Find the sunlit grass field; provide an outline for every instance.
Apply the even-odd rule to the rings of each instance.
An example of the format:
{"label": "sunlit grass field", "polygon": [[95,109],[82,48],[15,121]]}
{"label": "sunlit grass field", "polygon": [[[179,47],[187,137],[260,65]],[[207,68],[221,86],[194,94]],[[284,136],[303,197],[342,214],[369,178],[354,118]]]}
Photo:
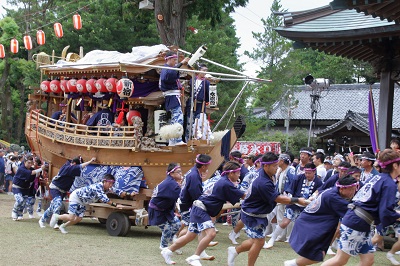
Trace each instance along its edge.
{"label": "sunlit grass field", "polygon": [[[115,237],[109,236],[104,225],[100,224],[97,220],[86,218],[79,224],[68,228],[69,233],[65,235],[48,227],[41,229],[38,224],[38,219],[30,219],[25,215],[24,220],[15,222],[11,218],[11,212],[15,197],[0,193],[0,234],[2,242],[0,252],[1,256],[0,265],[120,265],[141,265],[145,266],[166,265],[160,255],[159,244],[161,233],[157,227],[150,227],[146,229],[142,227],[131,227],[130,231],[126,237]],[[292,250],[288,243],[277,242],[272,250],[262,250],[258,259],[257,265],[275,266],[282,265],[285,260],[295,258],[296,254]],[[227,248],[231,245],[227,236],[231,228],[217,223],[219,231],[215,240],[219,242],[217,246],[207,249],[207,253],[216,257],[215,261],[202,261],[202,265],[212,265],[216,266],[227,265]],[[183,255],[174,255],[173,259],[180,265],[187,265],[184,259],[194,253],[196,241],[183,248]],[[375,252],[375,265],[391,265],[385,256],[386,252]],[[247,252],[238,256],[236,260],[236,266],[242,266],[247,265]],[[357,265],[359,262],[358,258],[352,258],[347,265]],[[243,241],[246,237],[243,231],[238,241]]]}

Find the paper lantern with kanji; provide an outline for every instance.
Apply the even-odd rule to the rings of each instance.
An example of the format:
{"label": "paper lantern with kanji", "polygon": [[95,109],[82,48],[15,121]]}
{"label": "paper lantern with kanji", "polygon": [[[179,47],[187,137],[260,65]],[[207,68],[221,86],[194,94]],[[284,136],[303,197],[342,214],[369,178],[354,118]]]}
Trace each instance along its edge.
{"label": "paper lantern with kanji", "polygon": [[77,91],[77,79],[73,78],[72,77],[69,81],[68,79],[67,85],[68,91],[71,93],[76,93]]}
{"label": "paper lantern with kanji", "polygon": [[58,22],[54,24],[54,29],[55,33],[58,38],[62,38],[63,36],[63,29],[61,23],[58,23]]}
{"label": "paper lantern with kanji", "polygon": [[0,44],[0,58],[4,58],[5,56],[5,50],[4,45]]}
{"label": "paper lantern with kanji", "polygon": [[107,80],[106,78],[102,77],[101,78],[97,80],[95,84],[96,84],[96,87],[99,92],[108,92],[105,84]]}
{"label": "paper lantern with kanji", "polygon": [[30,50],[32,49],[32,41],[31,36],[27,35],[25,37],[24,35],[23,41],[24,39],[24,43],[25,49]]}
{"label": "paper lantern with kanji", "polygon": [[40,88],[41,88],[43,92],[50,93],[51,91],[50,86],[50,82],[52,81],[48,80],[46,80],[42,82],[40,86]]}
{"label": "paper lantern with kanji", "polygon": [[56,93],[60,93],[62,91],[61,88],[60,83],[61,83],[59,79],[54,79],[56,80],[52,80],[50,83],[50,88],[51,92]]}
{"label": "paper lantern with kanji", "polygon": [[112,77],[108,79],[105,84],[107,91],[111,93],[111,92],[115,93],[116,91],[116,85],[118,80],[114,77]]}
{"label": "paper lantern with kanji", "polygon": [[137,116],[141,118],[141,114],[140,112],[135,110],[133,110],[129,111],[126,115],[126,118],[129,125],[132,125],[133,124],[132,119],[133,117]]}
{"label": "paper lantern with kanji", "polygon": [[44,31],[40,30],[38,30],[36,36],[38,45],[44,45],[45,43],[45,35]]}
{"label": "paper lantern with kanji", "polygon": [[82,28],[82,24],[81,17],[79,14],[75,14],[73,17],[73,25],[76,30],[80,30]]}
{"label": "paper lantern with kanji", "polygon": [[17,39],[13,38],[10,43],[10,48],[11,52],[15,54],[18,53],[19,48],[19,44]]}
{"label": "paper lantern with kanji", "polygon": [[67,87],[68,79],[69,78],[65,78],[60,81],[60,86],[61,90],[65,93],[69,93],[68,86]]}
{"label": "paper lantern with kanji", "polygon": [[86,85],[87,81],[87,79],[86,78],[82,78],[83,79],[79,79],[77,82],[77,83],[76,87],[78,92],[81,93],[86,93],[87,91]]}
{"label": "paper lantern with kanji", "polygon": [[87,92],[91,93],[95,93],[97,92],[96,83],[97,79],[93,77],[86,82],[86,86]]}
{"label": "paper lantern with kanji", "polygon": [[117,93],[120,98],[129,98],[133,93],[134,89],[134,85],[132,81],[130,79],[126,78],[122,78],[117,82],[117,86],[116,89]]}

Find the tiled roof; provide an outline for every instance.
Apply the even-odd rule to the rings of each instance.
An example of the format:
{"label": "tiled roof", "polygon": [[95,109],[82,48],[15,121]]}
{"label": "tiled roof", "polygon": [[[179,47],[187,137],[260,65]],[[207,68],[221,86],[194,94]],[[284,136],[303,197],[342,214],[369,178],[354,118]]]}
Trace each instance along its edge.
{"label": "tiled roof", "polygon": [[[368,101],[369,85],[363,84],[333,84],[325,91],[323,91],[319,100],[319,109],[316,118],[317,121],[325,120],[338,121],[343,119],[349,110],[355,113],[368,114]],[[304,85],[298,87],[298,91],[292,93],[294,99],[298,100],[297,107],[292,110],[291,120],[311,120],[311,110],[310,106],[311,102],[310,91],[306,90]],[[394,107],[392,128],[400,128],[400,112],[398,111],[400,103],[400,88],[395,85],[394,94]],[[282,102],[277,102],[269,117],[272,120],[282,120],[287,118],[287,114],[282,107]],[[372,88],[375,105],[376,116],[378,117],[379,109],[379,88],[380,84],[373,84]],[[256,117],[267,117],[266,111],[257,114]]]}
{"label": "tiled roof", "polygon": [[[289,27],[278,27],[276,30],[290,31],[306,33],[304,32],[324,32],[329,36],[328,32],[332,32],[345,31],[351,30],[353,35],[358,33],[352,30],[356,30],[381,27],[384,26],[395,25],[395,22],[389,22],[386,20],[382,20],[378,18],[370,16],[367,16],[363,13],[359,13],[355,10],[342,10],[338,11],[332,11],[325,15],[311,20],[302,22],[298,24],[292,25]],[[330,9],[329,7],[322,7],[319,9],[315,9],[322,11],[327,8]],[[287,22],[287,14],[284,21]],[[315,10],[310,10],[309,13],[311,13]],[[295,14],[292,15],[296,16]]]}
{"label": "tiled roof", "polygon": [[316,135],[321,136],[331,134],[347,126],[353,126],[360,130],[361,131],[369,135],[368,118],[368,114],[364,114],[356,113],[350,110],[349,109],[345,117],[341,120],[316,133]]}

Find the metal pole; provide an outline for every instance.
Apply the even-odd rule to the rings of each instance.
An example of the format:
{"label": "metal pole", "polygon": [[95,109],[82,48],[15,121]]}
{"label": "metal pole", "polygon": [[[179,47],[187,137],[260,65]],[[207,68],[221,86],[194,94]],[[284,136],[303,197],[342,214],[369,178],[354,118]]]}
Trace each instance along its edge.
{"label": "metal pole", "polygon": [[313,119],[314,114],[314,110],[312,110],[311,115],[310,126],[309,130],[309,134],[308,138],[307,147],[310,147],[310,142],[311,134]]}

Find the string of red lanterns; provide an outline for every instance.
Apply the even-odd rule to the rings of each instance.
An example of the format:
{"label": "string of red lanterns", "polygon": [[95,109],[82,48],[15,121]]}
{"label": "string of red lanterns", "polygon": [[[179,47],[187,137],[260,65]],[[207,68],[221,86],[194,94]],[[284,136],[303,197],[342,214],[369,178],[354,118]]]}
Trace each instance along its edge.
{"label": "string of red lanterns", "polygon": [[[78,13],[73,16],[73,25],[76,30],[80,30],[82,27],[82,22],[81,17]],[[54,23],[54,30],[55,34],[58,38],[62,38],[63,36],[63,31],[62,24],[58,22]],[[44,45],[45,43],[45,34],[43,30],[38,30],[36,34],[36,38],[38,45]],[[10,51],[15,54],[18,53],[19,49],[19,43],[17,39],[13,38],[10,43]],[[26,50],[31,50],[33,47],[31,36],[27,35],[26,34],[23,38],[24,44]],[[2,60],[5,56],[5,50],[4,45],[0,44],[0,57]]]}

